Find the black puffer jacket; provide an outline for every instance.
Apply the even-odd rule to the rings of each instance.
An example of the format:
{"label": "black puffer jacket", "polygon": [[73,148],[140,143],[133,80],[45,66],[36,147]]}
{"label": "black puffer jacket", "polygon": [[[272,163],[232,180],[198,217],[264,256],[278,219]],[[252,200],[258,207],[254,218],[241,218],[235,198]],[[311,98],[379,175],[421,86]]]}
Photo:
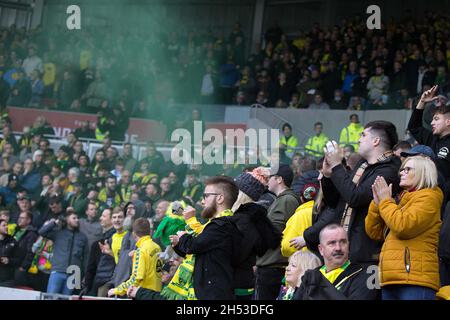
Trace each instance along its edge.
{"label": "black puffer jacket", "polygon": [[230,219],[234,222],[241,233],[243,237],[239,253],[239,259],[234,274],[234,287],[237,289],[249,289],[254,287],[255,281],[253,268],[256,264],[256,256],[263,256],[268,249],[275,249],[280,245],[282,234],[275,228],[267,217],[267,210],[262,206],[255,203],[248,203],[240,206]]}

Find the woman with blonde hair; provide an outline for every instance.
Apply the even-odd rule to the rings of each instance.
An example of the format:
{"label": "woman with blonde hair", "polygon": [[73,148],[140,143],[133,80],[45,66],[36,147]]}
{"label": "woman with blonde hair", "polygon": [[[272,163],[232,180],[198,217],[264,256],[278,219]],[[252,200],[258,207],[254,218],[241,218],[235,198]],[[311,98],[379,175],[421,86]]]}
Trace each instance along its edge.
{"label": "woman with blonde hair", "polygon": [[234,280],[235,295],[238,300],[251,300],[254,294],[255,278],[253,269],[256,264],[256,257],[264,255],[267,250],[277,248],[281,241],[281,233],[275,228],[267,217],[267,210],[257,202],[265,190],[265,185],[268,179],[267,171],[262,168],[257,168],[252,171],[243,173],[235,178],[235,182],[239,189],[238,197],[232,208],[234,215],[230,218],[235,224],[243,236],[239,254],[239,260],[235,269]]}
{"label": "woman with blonde hair", "polygon": [[320,267],[322,264],[319,258],[314,254],[308,251],[297,251],[290,257],[288,266],[286,268],[286,272],[285,276],[286,286],[282,286],[278,300],[291,300],[295,291],[301,284],[303,275],[307,270],[311,270]]}
{"label": "woman with blonde hair", "polygon": [[379,271],[383,300],[434,300],[436,292],[440,287],[438,256],[437,252],[439,232],[441,226],[440,211],[443,199],[443,193],[437,186],[438,174],[434,162],[429,158],[421,156],[415,156],[405,159],[400,169],[400,186],[403,190],[398,204],[392,197],[392,185],[388,186],[383,177],[377,177],[372,187],[374,200],[371,202],[365,222],[365,228],[368,235],[373,240],[384,241],[380,258]]}

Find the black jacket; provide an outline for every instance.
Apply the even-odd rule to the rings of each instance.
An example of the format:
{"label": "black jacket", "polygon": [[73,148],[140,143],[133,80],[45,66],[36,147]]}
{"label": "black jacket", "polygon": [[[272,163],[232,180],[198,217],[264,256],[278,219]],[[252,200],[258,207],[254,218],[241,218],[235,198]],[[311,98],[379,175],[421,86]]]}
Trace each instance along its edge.
{"label": "black jacket", "polygon": [[326,205],[335,210],[339,222],[343,215],[346,204],[347,202],[353,209],[348,232],[350,245],[350,260],[355,263],[378,263],[378,256],[381,250],[381,243],[371,240],[367,235],[365,231],[365,220],[370,203],[373,199],[373,196],[371,187],[377,176],[383,176],[389,186],[392,182],[394,196],[399,192],[399,178],[398,171],[401,164],[397,157],[390,157],[390,158],[367,167],[361,177],[357,187],[352,181],[357,170],[365,160],[360,161],[352,172],[348,172],[343,165],[339,165],[333,168],[331,178],[322,178],[322,186]]}
{"label": "black jacket", "polygon": [[[103,234],[103,238],[99,241],[95,241],[91,246],[90,254],[86,270],[85,281],[85,291],[88,292],[94,287],[98,288],[100,286],[106,283],[112,279],[114,271],[116,265],[113,257],[107,254],[103,254],[100,249],[98,242],[104,243],[106,240],[111,245],[111,239],[115,231],[114,227]],[[97,293],[95,291],[95,296]]]}
{"label": "black jacket", "polygon": [[438,252],[440,258],[444,260],[445,264],[450,265],[450,200],[446,205],[442,219],[442,225],[440,231],[439,245]]}
{"label": "black jacket", "polygon": [[274,249],[278,247],[281,242],[282,234],[275,228],[267,217],[267,211],[263,206],[253,203],[248,203],[240,206],[230,219],[234,222],[242,235],[243,236],[239,251],[239,260],[234,273],[234,287],[238,289],[247,289],[254,288],[255,280],[253,268],[256,264],[256,256],[263,256],[268,249]]}
{"label": "black jacket", "polygon": [[408,124],[408,129],[414,138],[421,144],[426,145],[432,148],[435,153],[437,157],[436,164],[438,169],[443,175],[448,187],[450,178],[450,134],[442,138],[438,136],[433,135],[431,131],[427,129],[422,126],[422,120],[424,111],[415,109],[412,114],[412,115]]}
{"label": "black jacket", "polygon": [[321,230],[327,225],[335,223],[339,224],[341,222],[339,217],[333,209],[328,207],[324,207],[318,215],[313,215],[312,226],[308,228],[304,231],[303,235],[307,248],[311,251],[315,253],[320,256],[318,249],[319,242],[319,235]]}
{"label": "black jacket", "polygon": [[14,269],[20,262],[18,254],[19,253],[18,248],[18,244],[16,240],[10,235],[6,235],[5,239],[0,240],[0,258],[8,258],[9,261],[7,265],[0,262],[0,282],[13,279],[14,277]]}
{"label": "black jacket", "polygon": [[[367,272],[367,268],[356,264],[350,264],[339,276],[332,285],[320,272],[320,268],[306,271],[302,278],[302,282],[300,286],[293,295],[293,300],[376,300],[379,295],[379,290],[373,289],[369,289],[367,285],[369,278],[371,274]],[[341,283],[339,290],[334,286]],[[348,278],[343,282],[342,282],[347,276]]]}
{"label": "black jacket", "polygon": [[174,249],[176,253],[182,256],[189,254],[195,254],[195,261],[193,277],[196,297],[200,300],[232,300],[235,298],[234,294],[233,279],[237,257],[236,257],[241,241],[241,236],[235,224],[231,221],[229,217],[214,218],[207,224],[202,233],[195,237],[188,234],[183,235]]}
{"label": "black jacket", "polygon": [[34,243],[38,237],[37,229],[30,225],[27,229],[25,233],[18,242],[18,257],[19,261],[18,263],[18,267],[21,267],[27,271],[31,265],[34,257],[34,253],[32,251],[32,247]]}

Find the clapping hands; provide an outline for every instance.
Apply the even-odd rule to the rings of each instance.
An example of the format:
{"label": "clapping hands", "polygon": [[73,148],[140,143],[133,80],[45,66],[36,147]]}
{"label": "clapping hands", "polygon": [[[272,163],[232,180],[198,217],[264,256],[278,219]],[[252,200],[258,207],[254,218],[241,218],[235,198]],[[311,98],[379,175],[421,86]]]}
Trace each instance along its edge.
{"label": "clapping hands", "polygon": [[392,184],[388,185],[384,178],[380,176],[377,176],[372,186],[372,189],[374,201],[377,206],[380,202],[384,200],[391,199],[392,197]]}

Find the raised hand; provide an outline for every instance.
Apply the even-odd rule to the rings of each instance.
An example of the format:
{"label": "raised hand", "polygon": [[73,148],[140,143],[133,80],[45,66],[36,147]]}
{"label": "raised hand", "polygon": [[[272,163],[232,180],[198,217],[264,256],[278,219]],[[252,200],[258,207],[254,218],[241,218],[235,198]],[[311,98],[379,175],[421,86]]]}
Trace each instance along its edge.
{"label": "raised hand", "polygon": [[438,89],[438,85],[436,85],[431,88],[431,89],[424,92],[421,97],[416,108],[420,110],[425,108],[425,103],[431,102],[439,98],[436,95]]}

